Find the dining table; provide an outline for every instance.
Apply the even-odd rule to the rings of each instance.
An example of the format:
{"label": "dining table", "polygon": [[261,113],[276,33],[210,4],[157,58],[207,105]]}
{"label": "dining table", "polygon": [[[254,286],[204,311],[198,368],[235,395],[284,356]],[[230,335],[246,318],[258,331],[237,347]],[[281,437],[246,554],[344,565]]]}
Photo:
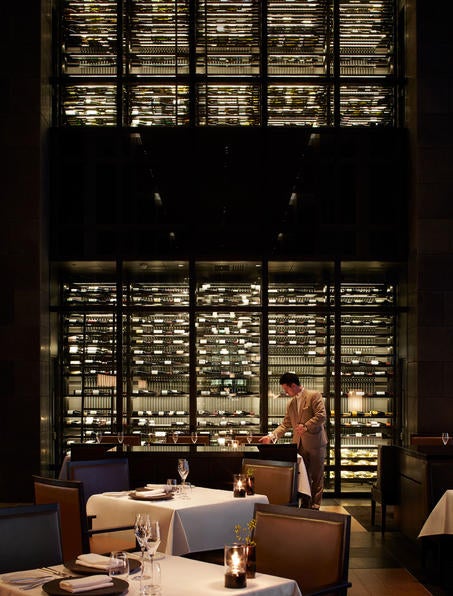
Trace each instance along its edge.
{"label": "dining table", "polygon": [[253,517],[255,503],[269,503],[266,495],[258,494],[235,497],[231,491],[188,485],[186,489],[186,499],[179,493],[170,498],[154,498],[153,492],[163,488],[162,485],[148,485],[151,494],[148,501],[146,497],[147,491],[133,491],[90,495],[86,506],[88,516],[93,516],[92,527],[95,530],[120,526],[134,525],[137,513],[149,513],[151,517],[159,522],[161,534],[160,552],[177,555],[223,548],[227,544],[235,541],[235,526],[239,525],[245,528]]}
{"label": "dining table", "polygon": [[427,536],[444,535],[449,535],[453,534],[453,490],[446,490],[430,513],[423,525],[417,537],[420,538]]}
{"label": "dining table", "polygon": [[[161,571],[161,596],[210,596],[231,594],[231,588],[225,587],[224,572],[224,566],[167,554],[158,561]],[[37,578],[37,584],[30,588],[24,584],[10,583],[6,580],[13,581],[10,574],[0,574],[0,596],[44,596],[48,594],[52,596],[62,596],[67,592],[68,596],[73,593],[60,588],[60,580],[68,579],[59,574],[77,577],[61,564],[50,568],[25,571],[14,574],[18,578],[22,577]],[[246,580],[246,587],[240,589],[241,595],[272,596],[302,596],[299,586],[294,580],[260,573],[257,572],[254,578]],[[140,581],[135,581],[133,576],[129,576],[123,593],[127,593],[133,596],[140,596]],[[118,590],[105,588],[97,591],[104,596],[118,594]],[[96,596],[97,590],[81,592],[85,596]],[[136,557],[135,553],[131,553],[130,557]]]}

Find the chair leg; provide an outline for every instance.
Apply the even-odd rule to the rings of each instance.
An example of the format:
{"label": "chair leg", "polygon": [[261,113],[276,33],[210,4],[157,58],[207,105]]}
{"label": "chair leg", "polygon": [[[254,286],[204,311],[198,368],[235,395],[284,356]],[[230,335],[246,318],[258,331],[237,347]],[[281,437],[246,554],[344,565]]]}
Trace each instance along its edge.
{"label": "chair leg", "polygon": [[373,498],[371,501],[371,523],[373,527],[375,524],[376,503],[376,502]]}
{"label": "chair leg", "polygon": [[381,503],[381,532],[384,533],[385,533],[386,525],[386,505],[385,503]]}

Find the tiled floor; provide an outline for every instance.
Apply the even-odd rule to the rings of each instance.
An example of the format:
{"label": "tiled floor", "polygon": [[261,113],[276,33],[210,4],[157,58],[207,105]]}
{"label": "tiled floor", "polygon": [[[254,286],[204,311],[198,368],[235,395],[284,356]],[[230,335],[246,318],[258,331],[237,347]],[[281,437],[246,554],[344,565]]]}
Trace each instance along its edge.
{"label": "tiled floor", "polygon": [[[431,569],[425,569],[422,565],[420,547],[396,531],[389,531],[382,535],[379,527],[374,531],[368,531],[353,518],[351,529],[351,537],[349,577],[353,587],[348,591],[348,596],[370,596],[417,595],[452,596],[453,592],[440,586]],[[329,510],[344,511],[343,506],[363,504],[369,506],[369,500],[344,499],[340,500],[330,499],[324,499],[322,509]]]}

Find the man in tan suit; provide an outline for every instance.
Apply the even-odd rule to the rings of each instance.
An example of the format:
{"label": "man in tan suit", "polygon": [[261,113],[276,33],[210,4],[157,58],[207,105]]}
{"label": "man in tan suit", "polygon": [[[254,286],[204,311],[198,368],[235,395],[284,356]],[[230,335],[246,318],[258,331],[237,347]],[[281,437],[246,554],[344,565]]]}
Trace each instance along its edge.
{"label": "man in tan suit", "polygon": [[[288,429],[293,428],[293,442],[297,444],[299,452],[305,463],[311,487],[311,508],[319,509],[322,499],[324,480],[324,467],[326,454],[327,434],[325,429],[326,411],[321,392],[308,390],[301,386],[298,376],[293,373],[286,372],[280,378],[280,384],[285,392],[292,399],[288,402],[285,416],[281,424],[274,430],[273,435],[278,438],[282,437]],[[259,442],[268,443],[272,440],[272,436],[263,436]]]}

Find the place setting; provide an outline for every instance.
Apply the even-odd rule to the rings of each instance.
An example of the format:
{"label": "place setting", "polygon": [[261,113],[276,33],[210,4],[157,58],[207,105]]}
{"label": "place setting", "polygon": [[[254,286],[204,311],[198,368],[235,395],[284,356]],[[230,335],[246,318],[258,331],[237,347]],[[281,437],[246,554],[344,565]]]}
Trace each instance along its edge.
{"label": "place setting", "polygon": [[101,555],[93,553],[81,554],[75,560],[65,563],[65,567],[72,572],[84,575],[83,577],[61,577],[43,584],[42,589],[51,596],[62,596],[71,593],[82,593],[88,596],[113,596],[127,591],[129,587],[128,579],[129,575],[140,570],[142,566],[140,561],[131,557],[124,551],[112,551],[110,556]]}

